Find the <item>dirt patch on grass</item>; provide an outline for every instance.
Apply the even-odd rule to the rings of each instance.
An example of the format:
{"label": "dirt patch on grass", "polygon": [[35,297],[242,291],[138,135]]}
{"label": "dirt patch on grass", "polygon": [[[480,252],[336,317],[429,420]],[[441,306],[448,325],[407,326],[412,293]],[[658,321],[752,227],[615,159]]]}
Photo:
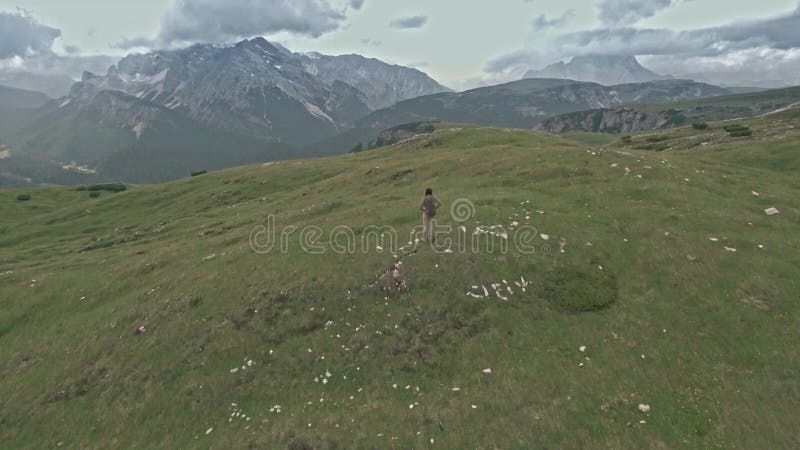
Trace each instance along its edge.
{"label": "dirt patch on grass", "polygon": [[770,304],[777,303],[780,299],[780,290],[774,283],[760,277],[750,277],[741,282],[737,288],[736,297],[740,303],[761,311],[766,311],[770,309]]}

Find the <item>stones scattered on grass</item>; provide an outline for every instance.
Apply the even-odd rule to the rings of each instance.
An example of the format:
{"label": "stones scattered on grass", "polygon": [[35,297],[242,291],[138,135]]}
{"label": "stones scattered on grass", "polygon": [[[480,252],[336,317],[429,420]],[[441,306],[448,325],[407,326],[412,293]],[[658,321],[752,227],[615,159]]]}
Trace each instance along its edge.
{"label": "stones scattered on grass", "polygon": [[781,212],[776,208],[773,207],[766,209],[765,212],[766,215],[771,216],[779,214]]}
{"label": "stones scattered on grass", "polygon": [[[515,292],[510,284],[505,279],[501,282],[491,283],[489,285],[491,289],[487,289],[486,285],[475,285],[471,286],[471,290],[466,293],[466,295],[472,298],[479,299],[490,297],[490,292],[499,299],[503,301],[509,301],[509,296],[515,295]],[[522,275],[518,281],[514,280],[514,284],[524,292],[529,285],[529,283]]]}
{"label": "stones scattered on grass", "polygon": [[651,409],[650,405],[646,404],[639,404],[638,408],[640,412],[646,414],[650,413]]}
{"label": "stones scattered on grass", "polygon": [[232,423],[234,419],[242,420],[247,421],[251,421],[251,417],[247,416],[242,409],[240,409],[236,403],[231,403],[231,413],[228,419],[228,423]]}
{"label": "stones scattered on grass", "polygon": [[252,368],[255,364],[255,362],[248,358],[244,358],[242,367],[236,367],[230,370],[230,373],[236,373],[240,371],[238,370],[244,371],[248,369],[248,368]]}

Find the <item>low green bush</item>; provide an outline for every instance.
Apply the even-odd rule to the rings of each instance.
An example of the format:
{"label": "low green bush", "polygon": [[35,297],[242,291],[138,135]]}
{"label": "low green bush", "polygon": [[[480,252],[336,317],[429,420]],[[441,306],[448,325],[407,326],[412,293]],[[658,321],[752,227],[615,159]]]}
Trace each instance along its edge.
{"label": "low green bush", "polygon": [[618,290],[616,277],[606,270],[601,270],[598,266],[588,266],[584,267],[559,267],[546,274],[542,282],[540,295],[554,308],[570,313],[589,312],[604,309],[612,305],[617,300]]}
{"label": "low green bush", "polygon": [[100,191],[93,191],[89,192],[89,197],[93,198],[97,198],[100,197],[101,193]]}
{"label": "low green bush", "polygon": [[127,186],[123,184],[117,183],[111,183],[107,184],[103,184],[91,185],[87,187],[88,191],[102,191],[117,192],[121,192],[127,190]]}
{"label": "low green bush", "polygon": [[17,196],[17,200],[20,201],[27,201],[31,200],[31,196],[28,194],[21,194]]}
{"label": "low green bush", "polygon": [[693,129],[698,130],[705,130],[709,128],[709,125],[706,123],[702,122],[700,123],[693,123],[692,125]]}
{"label": "low green bush", "polygon": [[206,170],[202,170],[202,171],[191,172],[191,177],[194,177],[206,174],[207,172]]}
{"label": "low green bush", "polygon": [[730,124],[732,125],[728,125],[724,126],[724,130],[727,132],[731,133],[735,132],[748,131],[749,129],[748,127],[740,124]]}
{"label": "low green bush", "polygon": [[655,136],[651,136],[647,138],[647,141],[653,143],[666,141],[666,140],[670,139],[670,137],[665,135],[659,135]]}
{"label": "low green bush", "polygon": [[729,133],[730,138],[731,137],[747,137],[752,136],[753,132],[750,130],[742,130],[738,131],[734,131]]}

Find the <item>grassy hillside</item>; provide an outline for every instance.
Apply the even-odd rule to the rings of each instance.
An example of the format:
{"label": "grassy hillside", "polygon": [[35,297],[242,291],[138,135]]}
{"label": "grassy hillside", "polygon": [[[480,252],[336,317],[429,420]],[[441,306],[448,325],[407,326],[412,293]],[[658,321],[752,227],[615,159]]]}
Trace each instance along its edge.
{"label": "grassy hillside", "polygon": [[[658,152],[635,148],[639,141],[607,143],[583,134],[574,139],[486,128],[446,130],[383,149],[327,159],[245,167],[93,198],[71,187],[0,192],[0,439],[6,448],[243,448],[711,448],[788,448],[800,444],[795,410],[800,398],[800,244],[799,117],[789,114],[767,123],[781,132],[761,136],[759,123],[742,122],[756,132],[742,139],[709,136],[706,145]],[[520,236],[511,222],[537,228],[533,254],[516,248],[487,250],[445,253],[424,245],[391,253],[370,242],[366,252],[333,252],[327,234],[343,224],[359,235],[372,224],[399,229],[401,244],[420,218],[416,207],[424,187],[432,186],[446,207],[437,215],[440,225],[507,232],[510,240]],[[287,252],[255,253],[248,238],[271,214],[278,228],[320,226],[325,254],[303,252],[298,230],[287,239]],[[463,197],[474,203],[475,216],[459,223],[446,210]],[[386,273],[396,257],[403,262],[397,275],[403,289],[386,293]],[[494,284],[507,300],[468,296]],[[717,131],[681,130],[681,137]],[[766,216],[769,207],[779,208],[780,215]]]}

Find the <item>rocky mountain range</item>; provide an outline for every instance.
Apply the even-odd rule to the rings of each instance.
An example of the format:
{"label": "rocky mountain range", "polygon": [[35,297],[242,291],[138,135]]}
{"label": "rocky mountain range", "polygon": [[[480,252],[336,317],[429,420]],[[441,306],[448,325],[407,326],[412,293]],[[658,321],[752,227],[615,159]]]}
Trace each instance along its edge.
{"label": "rocky mountain range", "polygon": [[523,78],[555,78],[598,83],[608,86],[629,83],[640,83],[671,78],[660,75],[642,66],[634,56],[618,56],[590,55],[588,56],[577,56],[571,59],[570,63],[558,62],[550,65],[541,70],[531,70],[524,74]]}
{"label": "rocky mountain range", "polygon": [[[85,167],[82,173],[136,182],[161,181],[185,176],[189,169],[215,169],[244,163],[315,155],[303,153],[298,147],[337,135],[376,108],[417,96],[450,91],[422,72],[354,55],[340,56],[294,53],[261,37],[229,46],[205,44],[174,51],[157,51],[127,56],[101,76],[86,72],[66,97],[51,101],[11,128],[4,120],[0,125],[0,144],[7,147],[5,166],[15,158],[28,158],[53,167]],[[157,157],[153,160],[136,157],[137,153]],[[132,165],[128,168],[118,162],[122,157]]]}
{"label": "rocky mountain range", "polygon": [[[89,105],[98,93],[109,90],[119,92],[179,112],[204,125],[265,140],[296,144],[303,144],[336,134],[374,109],[406,99],[448,90],[421,72],[357,56],[328,56],[316,54],[298,54],[260,38],[240,42],[234,46],[200,45],[177,51],[162,51],[125,57],[104,76],[85,74],[81,82],[74,86],[66,102],[74,102],[82,106]],[[135,124],[139,134],[151,124],[149,120],[141,120]]]}

